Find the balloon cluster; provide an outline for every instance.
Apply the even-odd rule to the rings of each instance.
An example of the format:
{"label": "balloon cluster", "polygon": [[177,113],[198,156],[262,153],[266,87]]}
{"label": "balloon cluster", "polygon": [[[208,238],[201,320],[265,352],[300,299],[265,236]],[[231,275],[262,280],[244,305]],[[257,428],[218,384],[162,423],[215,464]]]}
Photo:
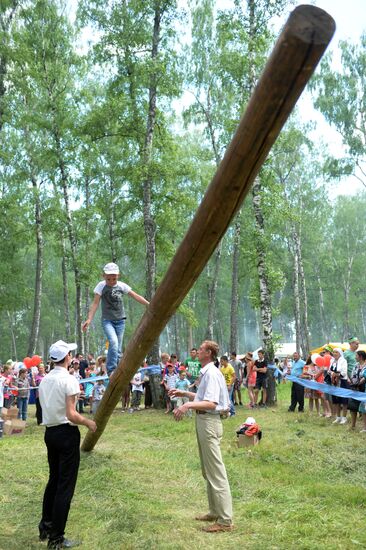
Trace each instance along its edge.
{"label": "balloon cluster", "polygon": [[29,357],[25,357],[23,360],[23,362],[26,368],[29,369],[32,367],[38,366],[42,361],[42,359],[39,355],[35,355],[31,358]]}
{"label": "balloon cluster", "polygon": [[329,354],[322,356],[318,354],[313,354],[312,353],[311,358],[312,363],[319,367],[324,367],[329,368],[331,361],[332,357]]}

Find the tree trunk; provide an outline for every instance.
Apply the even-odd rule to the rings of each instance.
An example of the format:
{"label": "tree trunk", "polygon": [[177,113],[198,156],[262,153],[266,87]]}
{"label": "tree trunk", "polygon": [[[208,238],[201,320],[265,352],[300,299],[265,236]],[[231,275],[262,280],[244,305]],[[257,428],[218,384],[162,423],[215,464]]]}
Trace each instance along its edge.
{"label": "tree trunk", "polygon": [[153,406],[157,409],[161,409],[165,408],[164,404],[164,400],[163,396],[164,396],[163,388],[161,384],[162,380],[162,374],[154,374],[149,376],[150,386],[152,398]]}
{"label": "tree trunk", "polygon": [[6,88],[5,81],[6,83],[7,65],[7,60],[5,56],[6,55],[1,55],[0,58],[0,131],[1,131],[4,124],[4,110],[5,112],[4,100],[6,92]]}
{"label": "tree trunk", "polygon": [[270,368],[267,371],[267,395],[266,404],[273,406],[277,403],[277,391],[276,380],[274,374],[274,369]]}
{"label": "tree trunk", "polygon": [[264,221],[261,204],[261,185],[258,179],[254,183],[252,189],[252,200],[255,218],[256,236],[255,243],[257,255],[257,271],[259,280],[260,302],[260,307],[264,347],[269,358],[273,360],[274,350],[272,324],[271,293],[268,281],[267,270],[267,262],[266,253],[264,245]]}
{"label": "tree trunk", "polygon": [[[90,218],[89,214],[91,206],[90,205],[90,184],[91,182],[89,177],[86,177],[85,184],[85,209],[86,213],[85,226],[85,231],[86,237],[85,248],[84,265],[88,265],[90,261],[90,244],[91,240],[90,229]],[[81,317],[86,318],[90,307],[90,289],[89,284],[86,284],[84,294],[84,313]],[[90,330],[83,333],[82,347],[79,351],[84,355],[90,351]]]}
{"label": "tree trunk", "polygon": [[[207,266],[207,283],[208,305],[208,312],[206,334],[206,338],[210,340],[214,340],[214,327],[216,307],[216,297],[221,260],[222,244],[221,240],[215,252],[212,262],[211,259]],[[211,142],[212,149],[214,154],[215,161],[217,168],[220,164],[220,158],[211,116],[211,107],[210,94],[208,91],[207,100],[207,108],[203,109],[206,119]],[[213,268],[213,277],[209,276]]]}
{"label": "tree trunk", "polygon": [[361,341],[364,341],[366,336],[366,324],[365,313],[365,309],[362,305],[360,309],[361,313],[361,317],[362,327],[363,336]]}
{"label": "tree trunk", "polygon": [[214,340],[214,329],[216,306],[216,296],[218,281],[221,260],[222,242],[221,240],[214,255],[213,275],[214,276],[210,277],[210,271],[212,267],[208,263],[207,270],[207,277],[208,307],[208,313],[206,334],[206,338],[210,340]]}
{"label": "tree trunk", "polygon": [[68,176],[64,159],[62,153],[61,142],[58,129],[54,124],[53,135],[56,148],[58,166],[60,173],[60,181],[63,193],[65,208],[66,229],[68,234],[75,283],[76,293],[76,307],[75,316],[76,330],[75,330],[78,349],[82,350],[83,344],[83,336],[81,328],[82,316],[82,311],[81,298],[82,294],[81,289],[81,275],[79,265],[77,258],[78,254],[77,249],[77,241],[72,220],[69,195],[69,191]]}
{"label": "tree trunk", "polygon": [[69,305],[68,289],[67,270],[66,249],[66,245],[64,235],[61,239],[62,253],[62,265],[61,265],[63,285],[63,293],[64,311],[65,323],[66,337],[69,342],[71,338],[70,306]]}
{"label": "tree trunk", "polygon": [[109,242],[111,253],[111,261],[117,264],[116,240],[116,225],[115,212],[116,196],[116,192],[114,184],[112,177],[109,181],[109,195],[110,199],[109,218],[108,228],[109,230]]}
{"label": "tree trunk", "polygon": [[7,311],[8,321],[8,325],[10,329],[12,346],[12,351],[11,356],[16,362],[17,358],[17,354],[16,337],[14,329],[14,324],[12,315],[8,309]]}
{"label": "tree trunk", "polygon": [[[157,74],[153,70],[150,77],[149,94],[149,106],[147,120],[145,139],[142,157],[145,176],[143,183],[143,210],[144,226],[146,246],[146,294],[147,300],[151,301],[156,289],[156,225],[152,211],[152,185],[151,164],[153,152],[153,140],[156,121],[157,79]],[[157,1],[155,8],[151,58],[153,66],[157,58],[160,39],[161,9],[160,5]],[[158,364],[159,360],[159,339],[157,339],[147,356],[147,360],[148,364]]]}
{"label": "tree trunk", "polygon": [[354,257],[352,256],[348,258],[347,265],[347,270],[346,275],[343,279],[343,287],[345,304],[344,305],[344,318],[343,333],[343,337],[342,341],[346,340],[351,336],[350,325],[349,305],[350,299],[351,283],[351,279],[352,269]]}
{"label": "tree trunk", "polygon": [[[272,298],[267,273],[267,258],[264,241],[265,228],[261,202],[261,186],[259,178],[257,176],[252,188],[252,201],[255,219],[255,225],[257,234],[255,243],[257,255],[257,270],[259,282],[260,300],[260,307],[264,347],[269,358],[273,360],[274,354],[272,318]],[[256,7],[255,0],[248,0],[247,7],[249,22],[249,37],[248,54],[252,61],[250,64],[250,73],[248,78],[248,82],[250,91],[254,89],[258,75],[256,73],[256,66],[254,62],[254,43],[258,27],[256,20]]]}
{"label": "tree trunk", "polygon": [[299,280],[298,259],[296,247],[293,252],[293,258],[294,262],[293,269],[293,282],[294,304],[294,314],[295,326],[296,346],[296,350],[300,355],[301,351],[301,322],[300,303]]}
{"label": "tree trunk", "polygon": [[35,216],[36,242],[36,261],[35,284],[34,305],[32,322],[28,348],[28,356],[33,356],[36,352],[38,342],[41,310],[42,292],[43,264],[43,256],[44,246],[42,226],[41,209],[39,190],[36,179],[32,176],[32,182],[34,202]]}
{"label": "tree trunk", "polygon": [[327,317],[325,309],[324,301],[324,297],[323,290],[321,282],[319,270],[319,266],[316,265],[315,269],[317,281],[319,289],[319,304],[320,312],[321,330],[324,343],[325,342],[329,342],[330,340]]}
{"label": "tree trunk", "polygon": [[302,345],[303,347],[302,351],[304,356],[308,356],[310,349],[309,335],[308,320],[308,307],[306,285],[305,277],[302,258],[301,243],[301,238],[298,232],[294,229],[293,233],[293,237],[295,246],[297,252],[298,274],[300,301],[301,308],[300,313],[301,325],[300,325]]}
{"label": "tree trunk", "polygon": [[[59,236],[62,257],[61,264],[63,296],[64,311],[65,331],[67,341],[71,341],[71,329],[70,310],[68,290],[67,265],[67,249],[66,244],[65,229],[63,225],[62,225]],[[54,192],[55,197],[61,209],[61,205],[59,204],[60,198],[61,200],[59,191],[55,182],[54,182],[53,186]]]}
{"label": "tree trunk", "polygon": [[238,347],[238,314],[239,292],[239,270],[240,248],[241,218],[241,211],[239,211],[235,222],[234,231],[232,277],[231,300],[230,327],[230,351],[237,351]]}
{"label": "tree trunk", "polygon": [[5,109],[4,100],[7,89],[6,84],[8,65],[8,57],[6,52],[7,44],[10,34],[10,28],[17,8],[20,4],[20,0],[12,0],[7,2],[2,2],[0,8],[0,133],[4,124],[4,113]]}
{"label": "tree trunk", "polygon": [[174,347],[174,351],[177,355],[178,359],[180,356],[180,335],[178,318],[177,314],[175,314],[172,319],[173,323],[173,335]]}

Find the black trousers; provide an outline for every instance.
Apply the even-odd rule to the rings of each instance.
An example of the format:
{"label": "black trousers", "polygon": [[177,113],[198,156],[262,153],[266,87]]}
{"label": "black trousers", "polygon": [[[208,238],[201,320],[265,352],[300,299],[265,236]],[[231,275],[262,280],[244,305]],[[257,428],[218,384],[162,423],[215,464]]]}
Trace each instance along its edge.
{"label": "black trousers", "polygon": [[291,404],[288,410],[295,411],[296,406],[298,403],[298,410],[303,412],[304,408],[304,386],[301,385],[294,382],[292,383],[291,394]]}
{"label": "black trousers", "polygon": [[67,424],[63,424],[55,427],[46,428],[44,439],[47,447],[49,468],[49,479],[45,489],[43,500],[42,519],[40,525],[46,525],[48,528],[50,541],[55,541],[63,538],[71,502],[76,484],[80,460],[80,433],[78,427]]}
{"label": "black trousers", "polygon": [[40,425],[42,422],[42,409],[40,404],[39,397],[36,397],[35,403],[36,405],[36,413],[37,425]]}

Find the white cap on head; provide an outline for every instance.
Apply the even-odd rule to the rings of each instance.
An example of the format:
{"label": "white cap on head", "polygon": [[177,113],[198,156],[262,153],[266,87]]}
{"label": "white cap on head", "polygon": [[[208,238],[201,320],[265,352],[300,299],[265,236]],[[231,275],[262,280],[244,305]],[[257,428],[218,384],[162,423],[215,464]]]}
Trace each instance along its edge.
{"label": "white cap on head", "polygon": [[70,351],[77,349],[77,344],[75,343],[67,343],[61,340],[60,340],[51,345],[51,346],[49,350],[49,356],[51,360],[55,362],[59,362],[66,357]]}
{"label": "white cap on head", "polygon": [[103,269],[104,274],[114,274],[118,275],[119,273],[119,269],[118,265],[112,262],[106,264]]}
{"label": "white cap on head", "polygon": [[252,417],[248,417],[244,423],[244,424],[251,425],[256,423],[255,419]]}

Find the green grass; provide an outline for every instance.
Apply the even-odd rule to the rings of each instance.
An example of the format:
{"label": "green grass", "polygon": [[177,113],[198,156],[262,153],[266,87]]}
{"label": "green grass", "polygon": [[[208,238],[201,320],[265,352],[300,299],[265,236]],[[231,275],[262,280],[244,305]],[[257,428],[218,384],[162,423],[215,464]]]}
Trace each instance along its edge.
{"label": "green grass", "polygon": [[[214,548],[221,549],[349,549],[366,547],[365,434],[350,432],[348,426],[332,425],[329,420],[305,414],[288,413],[290,384],[279,386],[279,405],[271,409],[255,411],[254,416],[263,429],[263,439],[258,446],[247,449],[237,449],[235,430],[253,412],[237,407],[238,415],[225,421],[222,449],[233,495],[235,530],[231,533],[205,534],[193,519],[195,514],[207,511],[205,484],[201,476],[193,419],[185,419],[179,424],[161,411],[148,410],[130,415],[115,411],[94,451],[82,456],[79,478],[68,521],[66,536],[83,539],[83,547],[95,550]],[[0,550],[11,550],[45,548],[36,538],[43,491],[47,478],[46,450],[43,441],[43,428],[37,427],[31,405],[29,422],[24,436],[4,437],[0,442],[1,474],[0,519]]]}

